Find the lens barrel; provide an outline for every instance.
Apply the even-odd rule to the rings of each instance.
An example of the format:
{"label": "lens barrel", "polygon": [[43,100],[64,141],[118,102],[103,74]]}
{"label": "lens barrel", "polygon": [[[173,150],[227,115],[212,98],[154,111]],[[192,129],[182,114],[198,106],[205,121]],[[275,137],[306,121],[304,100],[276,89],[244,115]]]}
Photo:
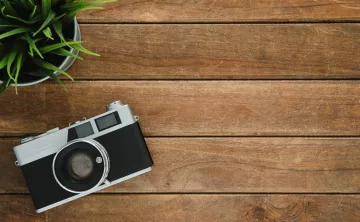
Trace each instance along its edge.
{"label": "lens barrel", "polygon": [[108,154],[105,148],[99,143],[93,140],[85,139],[77,139],[65,145],[55,156],[53,160],[53,174],[58,184],[64,189],[73,193],[80,193],[87,192],[101,185],[105,181],[109,171],[110,166],[110,162]]}

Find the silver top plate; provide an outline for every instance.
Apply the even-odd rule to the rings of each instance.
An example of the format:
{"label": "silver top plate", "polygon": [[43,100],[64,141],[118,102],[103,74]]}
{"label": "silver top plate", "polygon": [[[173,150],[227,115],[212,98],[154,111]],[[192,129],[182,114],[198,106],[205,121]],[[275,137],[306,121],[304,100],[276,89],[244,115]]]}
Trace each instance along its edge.
{"label": "silver top plate", "polygon": [[[61,129],[56,128],[49,131],[45,133],[30,139],[25,138],[26,140],[21,144],[13,148],[16,156],[17,160],[19,166],[21,166],[39,159],[56,153],[64,146],[68,143],[68,130],[72,128],[88,122],[91,124],[94,134],[84,138],[85,139],[92,139],[109,133],[137,122],[137,118],[134,117],[129,106],[119,103],[115,102],[111,104],[111,109],[104,113],[89,119],[81,121],[68,127]],[[109,128],[102,131],[99,131],[94,120],[96,119],[114,112],[117,112],[121,120],[121,123]]]}

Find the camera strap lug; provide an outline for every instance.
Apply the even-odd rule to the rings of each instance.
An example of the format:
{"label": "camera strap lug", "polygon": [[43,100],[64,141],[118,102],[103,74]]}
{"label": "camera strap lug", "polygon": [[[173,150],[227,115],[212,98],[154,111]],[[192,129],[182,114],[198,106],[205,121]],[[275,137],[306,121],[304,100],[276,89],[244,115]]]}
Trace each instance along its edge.
{"label": "camera strap lug", "polygon": [[134,116],[135,120],[138,121],[139,121],[140,117],[139,119],[139,116]]}
{"label": "camera strap lug", "polygon": [[110,185],[110,183],[107,179],[106,181],[105,179],[104,184],[109,185]]}
{"label": "camera strap lug", "polygon": [[15,166],[19,167],[20,166],[18,161],[15,161]]}

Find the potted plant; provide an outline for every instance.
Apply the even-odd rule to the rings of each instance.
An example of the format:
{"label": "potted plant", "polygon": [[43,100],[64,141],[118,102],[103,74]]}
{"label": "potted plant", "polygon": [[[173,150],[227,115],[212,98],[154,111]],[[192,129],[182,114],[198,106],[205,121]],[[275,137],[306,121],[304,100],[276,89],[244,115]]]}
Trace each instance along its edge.
{"label": "potted plant", "polygon": [[23,86],[37,84],[49,78],[53,79],[63,86],[63,84],[58,75],[62,74],[73,80],[72,78],[66,71],[73,63],[77,59],[83,59],[77,55],[79,51],[91,55],[100,56],[82,47],[79,26],[76,20],[76,15],[79,11],[94,9],[102,9],[101,5],[107,2],[111,2],[114,0],[92,0],[88,1],[80,0],[0,0],[0,94],[12,85],[15,86],[17,94],[17,86]]}

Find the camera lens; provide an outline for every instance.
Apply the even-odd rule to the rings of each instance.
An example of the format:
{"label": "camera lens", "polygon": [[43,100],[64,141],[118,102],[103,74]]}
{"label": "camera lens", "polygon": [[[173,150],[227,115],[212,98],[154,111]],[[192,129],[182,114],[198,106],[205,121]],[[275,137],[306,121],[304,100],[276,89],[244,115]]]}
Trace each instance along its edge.
{"label": "camera lens", "polygon": [[70,157],[68,161],[67,168],[68,172],[74,179],[79,180],[87,178],[92,173],[94,169],[94,165],[93,161],[91,157],[85,153],[75,153]]}
{"label": "camera lens", "polygon": [[64,189],[69,192],[76,193],[80,193],[88,191],[102,184],[107,176],[109,171],[109,158],[106,149],[101,144],[94,140],[79,139],[70,142],[60,149],[58,153],[54,156],[53,163],[53,172],[56,182]]}

